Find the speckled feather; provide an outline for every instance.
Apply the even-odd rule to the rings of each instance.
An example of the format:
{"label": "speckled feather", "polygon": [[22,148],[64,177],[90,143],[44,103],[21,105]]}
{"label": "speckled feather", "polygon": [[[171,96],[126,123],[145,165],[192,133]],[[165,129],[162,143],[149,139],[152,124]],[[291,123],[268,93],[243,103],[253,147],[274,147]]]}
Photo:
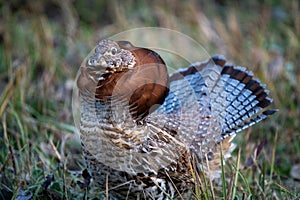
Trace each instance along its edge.
{"label": "speckled feather", "polygon": [[80,128],[82,144],[88,168],[93,177],[102,189],[107,189],[105,184],[107,178],[110,198],[123,199],[146,199],[150,198],[161,199],[173,198],[194,187],[194,180],[190,169],[192,158],[196,157],[196,171],[202,171],[211,179],[219,178],[220,172],[220,143],[222,143],[222,151],[225,159],[230,156],[235,144],[230,143],[236,133],[264,119],[276,111],[266,109],[272,101],[268,96],[265,86],[261,85],[258,80],[253,79],[253,74],[244,68],[226,64],[226,59],[222,56],[216,56],[205,62],[194,63],[185,69],[181,69],[169,76],[164,62],[158,54],[148,49],[135,47],[130,42],[122,41],[101,40],[98,44],[93,55],[88,58],[86,64],[81,67],[81,73],[77,82],[81,98],[81,123]]}

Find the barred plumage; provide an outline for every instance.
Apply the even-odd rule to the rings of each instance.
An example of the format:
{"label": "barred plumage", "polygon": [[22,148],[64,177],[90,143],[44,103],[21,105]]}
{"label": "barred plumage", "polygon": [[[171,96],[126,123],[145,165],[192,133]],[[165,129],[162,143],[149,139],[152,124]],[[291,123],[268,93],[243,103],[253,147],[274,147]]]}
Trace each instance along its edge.
{"label": "barred plumage", "polygon": [[[80,128],[82,144],[88,168],[95,180],[104,190],[107,178],[110,198],[125,199],[148,198],[161,199],[172,198],[194,187],[194,180],[190,170],[191,158],[197,161],[194,171],[203,171],[211,178],[219,177],[220,157],[220,142],[224,143],[222,147],[223,154],[227,159],[235,146],[230,142],[236,133],[264,119],[276,111],[266,109],[272,102],[264,85],[260,84],[259,80],[253,79],[253,74],[244,68],[226,64],[224,56],[215,56],[205,62],[193,64],[185,69],[181,69],[169,76],[164,62],[158,54],[148,49],[135,47],[130,42],[120,41],[102,40],[98,44],[93,55],[81,67],[81,73],[77,82],[81,99],[81,121]],[[207,172],[207,159],[211,168]]]}

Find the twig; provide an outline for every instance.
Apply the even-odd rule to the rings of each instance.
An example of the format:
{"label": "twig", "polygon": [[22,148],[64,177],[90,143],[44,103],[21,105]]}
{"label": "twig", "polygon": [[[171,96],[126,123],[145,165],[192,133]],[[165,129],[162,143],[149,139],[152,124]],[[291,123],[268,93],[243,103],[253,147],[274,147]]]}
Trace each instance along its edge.
{"label": "twig", "polygon": [[109,198],[108,193],[108,173],[106,176],[106,200],[110,199]]}

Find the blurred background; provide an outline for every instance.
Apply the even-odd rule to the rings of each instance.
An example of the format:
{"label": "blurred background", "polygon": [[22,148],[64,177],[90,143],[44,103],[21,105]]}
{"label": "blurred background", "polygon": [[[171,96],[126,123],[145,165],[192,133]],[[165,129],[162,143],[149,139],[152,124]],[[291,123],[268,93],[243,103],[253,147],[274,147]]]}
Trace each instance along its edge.
{"label": "blurred background", "polygon": [[[241,172],[247,184],[239,183],[237,197],[250,196],[265,199],[296,198],[300,196],[300,111],[299,107],[300,101],[300,4],[298,0],[265,0],[243,1],[228,0],[200,1],[193,0],[185,1],[166,0],[162,1],[131,0],[127,1],[67,0],[43,0],[34,2],[29,0],[11,0],[7,2],[0,1],[0,154],[0,200],[20,197],[27,199],[46,197],[51,199],[98,198],[93,188],[88,187],[88,178],[80,172],[85,168],[72,116],[72,91],[77,71],[83,60],[99,40],[133,28],[150,27],[163,27],[181,32],[191,37],[204,47],[209,54],[223,54],[231,61],[252,70],[261,81],[266,84],[274,101],[274,107],[280,111],[262,123],[241,133],[236,139],[241,152]],[[156,41],[164,38],[151,38]]]}

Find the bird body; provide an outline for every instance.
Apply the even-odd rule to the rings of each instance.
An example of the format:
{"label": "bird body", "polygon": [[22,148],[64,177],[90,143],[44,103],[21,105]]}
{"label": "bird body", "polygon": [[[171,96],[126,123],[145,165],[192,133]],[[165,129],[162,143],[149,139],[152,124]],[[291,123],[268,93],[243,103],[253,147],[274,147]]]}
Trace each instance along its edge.
{"label": "bird body", "polygon": [[253,74],[244,68],[227,65],[224,56],[216,56],[205,62],[192,64],[187,68],[179,70],[169,76],[163,59],[154,51],[144,48],[136,47],[125,41],[102,40],[97,45],[94,52],[81,67],[80,75],[77,81],[81,102],[81,114],[80,133],[84,153],[89,171],[99,186],[109,190],[111,198],[124,199],[162,199],[173,198],[194,187],[195,183],[191,168],[198,172],[203,172],[213,179],[219,176],[221,161],[220,150],[225,158],[229,157],[235,145],[230,142],[236,133],[264,119],[276,111],[264,109],[273,101],[268,97],[268,93],[258,80],[253,79]]}

